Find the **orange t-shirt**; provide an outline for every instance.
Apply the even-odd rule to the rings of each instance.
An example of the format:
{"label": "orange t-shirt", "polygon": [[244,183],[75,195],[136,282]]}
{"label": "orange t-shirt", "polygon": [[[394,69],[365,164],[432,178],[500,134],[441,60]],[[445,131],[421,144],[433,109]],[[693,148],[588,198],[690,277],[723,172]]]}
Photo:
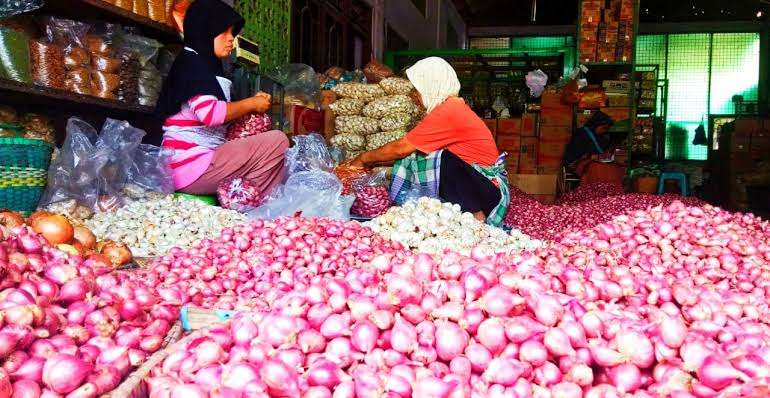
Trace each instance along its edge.
{"label": "orange t-shirt", "polygon": [[431,112],[412,130],[404,137],[420,151],[427,154],[439,150],[447,149],[469,164],[478,164],[482,166],[490,166],[494,165],[499,154],[495,141],[490,131],[485,124],[470,108],[461,98],[454,97],[446,100]]}

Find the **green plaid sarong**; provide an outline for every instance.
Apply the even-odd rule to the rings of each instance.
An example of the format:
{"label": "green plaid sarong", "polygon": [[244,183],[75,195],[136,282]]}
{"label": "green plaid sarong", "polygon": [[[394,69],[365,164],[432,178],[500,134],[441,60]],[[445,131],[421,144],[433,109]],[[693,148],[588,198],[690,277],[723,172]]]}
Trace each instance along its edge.
{"label": "green plaid sarong", "polygon": [[[394,163],[390,187],[390,198],[396,205],[401,205],[410,199],[425,196],[439,199],[440,163],[442,151],[436,151],[426,155],[415,152],[411,155]],[[510,192],[505,165],[507,153],[502,153],[494,165],[487,167],[474,164],[470,165],[500,188],[501,198],[499,203],[487,217],[487,223],[494,226],[501,226],[510,202]]]}

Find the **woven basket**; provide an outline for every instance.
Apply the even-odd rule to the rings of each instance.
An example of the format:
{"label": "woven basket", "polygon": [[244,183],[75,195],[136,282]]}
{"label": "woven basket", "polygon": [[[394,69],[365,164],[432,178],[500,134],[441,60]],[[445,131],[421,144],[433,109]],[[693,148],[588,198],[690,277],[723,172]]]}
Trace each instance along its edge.
{"label": "woven basket", "polygon": [[100,398],[148,398],[148,393],[146,384],[143,379],[148,376],[151,370],[163,361],[170,352],[170,348],[174,347],[176,343],[182,338],[183,330],[181,323],[176,322],[170,330],[164,341],[161,349],[152,355],[138,368],[133,372],[116,388],[110,392],[100,396]]}
{"label": "woven basket", "polygon": [[20,138],[0,138],[0,207],[28,215],[35,210],[40,199],[46,187],[48,170],[53,149],[51,145],[41,140],[32,140]]}

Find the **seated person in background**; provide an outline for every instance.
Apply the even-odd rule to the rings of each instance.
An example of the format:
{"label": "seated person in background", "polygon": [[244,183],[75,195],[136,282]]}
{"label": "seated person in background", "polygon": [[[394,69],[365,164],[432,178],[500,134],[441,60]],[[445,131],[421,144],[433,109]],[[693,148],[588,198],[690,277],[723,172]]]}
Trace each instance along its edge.
{"label": "seated person in background", "polygon": [[484,123],[459,96],[460,83],[452,66],[441,58],[431,57],[420,61],[406,71],[406,75],[416,88],[419,100],[427,111],[427,116],[403,138],[371,151],[364,152],[347,164],[356,167],[370,167],[393,163],[390,198],[399,205],[416,187],[420,196],[434,197],[460,206],[462,211],[473,213],[478,220],[497,226],[501,224],[506,213],[510,198],[505,169],[505,154],[500,155],[493,136]]}
{"label": "seated person in background", "polygon": [[566,149],[564,157],[564,163],[567,168],[577,172],[579,163],[589,160],[594,156],[605,153],[607,149],[607,142],[605,135],[614,122],[608,115],[598,110],[584,125],[573,132],[571,139]]}
{"label": "seated person in background", "polygon": [[567,169],[581,176],[581,184],[587,184],[603,182],[622,186],[625,168],[616,164],[596,162],[600,156],[607,154],[610,148],[607,132],[614,122],[607,114],[597,111],[582,127],[575,130],[565,151],[564,164]]}

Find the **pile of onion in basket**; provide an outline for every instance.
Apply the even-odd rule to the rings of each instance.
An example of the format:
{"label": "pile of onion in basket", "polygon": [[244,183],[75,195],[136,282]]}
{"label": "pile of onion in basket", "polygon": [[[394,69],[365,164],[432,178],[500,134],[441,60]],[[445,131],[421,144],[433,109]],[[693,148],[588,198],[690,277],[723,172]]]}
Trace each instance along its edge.
{"label": "pile of onion in basket", "polygon": [[502,230],[488,225],[475,219],[471,213],[463,213],[458,205],[443,203],[436,199],[424,197],[399,207],[393,207],[384,214],[367,223],[374,231],[386,238],[397,241],[421,253],[440,254],[447,250],[453,250],[468,255],[474,247],[491,252],[507,252],[533,249],[543,245],[541,241],[534,240],[516,230],[512,230],[509,234]]}
{"label": "pile of onion in basket", "polygon": [[111,273],[113,265],[93,259],[86,260],[51,247],[43,237],[24,226],[11,229],[0,227],[0,366],[0,397],[92,397],[111,391],[150,354],[160,349],[178,315],[178,307],[162,303],[155,290],[138,281],[130,281],[119,273]]}
{"label": "pile of onion in basket", "polygon": [[[172,291],[180,287],[210,290],[227,274],[244,281],[255,276],[263,305],[256,312],[244,313],[180,344],[151,374],[148,383],[153,396],[188,397],[226,396],[347,397],[365,396],[420,397],[710,397],[766,397],[770,359],[770,267],[769,224],[749,215],[731,214],[709,206],[689,207],[677,202],[669,206],[633,212],[587,230],[580,231],[535,252],[489,256],[475,250],[471,258],[449,252],[437,260],[426,254],[412,254],[377,238],[357,223],[344,224],[322,220],[285,219],[226,231],[219,240],[157,262]],[[212,268],[211,273],[192,272],[182,280],[183,267]],[[267,253],[252,261],[244,253]],[[340,237],[329,242],[324,237]]]}

